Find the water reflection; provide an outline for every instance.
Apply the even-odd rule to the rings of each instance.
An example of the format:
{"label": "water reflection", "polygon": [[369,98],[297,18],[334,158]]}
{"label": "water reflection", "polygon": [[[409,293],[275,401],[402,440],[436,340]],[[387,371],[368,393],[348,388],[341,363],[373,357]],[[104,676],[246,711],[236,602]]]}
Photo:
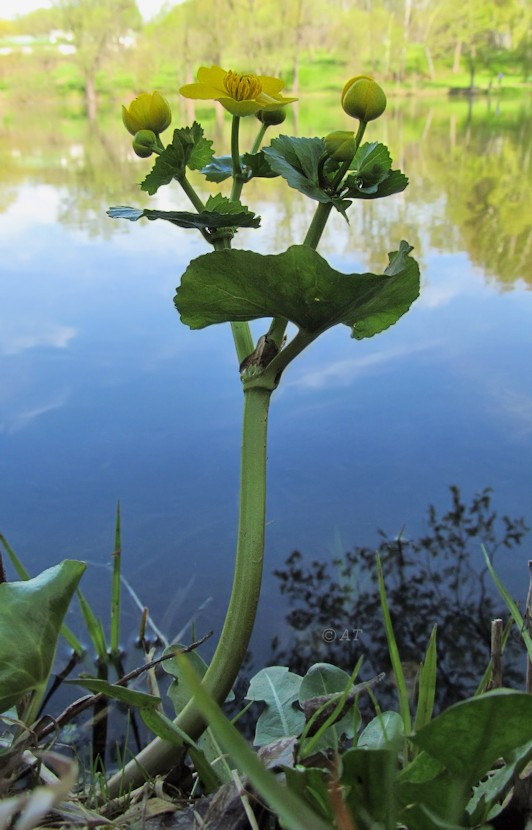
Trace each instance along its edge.
{"label": "water reflection", "polygon": [[[390,147],[395,163],[411,177],[408,191],[389,200],[358,203],[350,211],[351,233],[347,235],[339,216],[322,244],[324,252],[360,254],[371,269],[382,266],[375,253],[388,249],[391,240],[406,238],[416,247],[416,255],[423,260],[429,248],[451,253],[466,250],[472,262],[501,284],[532,280],[527,264],[531,246],[530,217],[525,208],[530,187],[529,101],[505,99],[496,112],[488,100],[476,101],[471,112],[466,101],[412,99],[391,103],[387,118],[368,127],[367,140],[384,140]],[[6,160],[0,175],[3,212],[17,200],[17,187],[24,183],[48,184],[60,189],[60,200],[54,211],[54,220],[104,238],[127,232],[122,223],[110,221],[105,212],[110,203],[156,204],[136,185],[150,168],[151,160],[139,160],[133,153],[119,119],[110,111],[97,126],[78,120],[69,120],[57,112],[41,113],[36,133],[34,109],[7,118],[8,127],[0,131],[0,151]],[[280,251],[303,236],[312,208],[302,196],[277,182],[260,180],[246,189],[248,203],[263,214],[266,234],[240,233],[240,244]],[[299,128],[302,135],[319,134],[348,125],[344,113],[340,115],[334,101],[322,99],[300,110]],[[178,187],[162,190],[158,203],[182,204]],[[220,142],[228,139],[210,113],[204,125]],[[254,120],[248,119],[243,126],[243,146],[250,142],[256,130]],[[227,152],[227,146],[218,146],[218,152]],[[284,133],[295,125],[283,124]],[[275,227],[268,217],[275,213]]]}
{"label": "water reflection", "polygon": [[[494,618],[509,618],[500,598],[496,596],[486,567],[474,567],[472,553],[483,545],[497,568],[499,549],[516,549],[529,529],[522,518],[498,517],[491,503],[491,491],[486,487],[467,504],[463,500],[459,488],[451,486],[451,507],[441,516],[433,505],[428,508],[425,533],[414,540],[401,533],[393,539],[381,530],[377,547],[381,560],[391,618],[399,651],[406,675],[413,689],[420,663],[424,658],[432,627],[437,624],[438,673],[436,707],[442,709],[472,694],[478,686],[490,659],[490,623]],[[286,665],[303,675],[314,662],[330,662],[351,672],[360,656],[364,656],[364,678],[391,669],[380,601],[374,547],[357,547],[332,561],[306,560],[298,550],[289,555],[284,568],[274,571],[281,591],[291,607],[285,619],[291,631],[287,638],[288,648],[281,648],[279,638],[273,644],[272,664]],[[504,685],[523,688],[526,653],[518,632],[514,630],[508,641],[505,657]],[[383,692],[389,698],[391,683],[376,695],[384,707]]]}

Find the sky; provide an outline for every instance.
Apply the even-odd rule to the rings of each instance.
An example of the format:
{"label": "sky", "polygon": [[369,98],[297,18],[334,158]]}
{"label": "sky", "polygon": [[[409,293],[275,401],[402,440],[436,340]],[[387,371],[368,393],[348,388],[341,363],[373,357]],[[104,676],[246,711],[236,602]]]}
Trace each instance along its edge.
{"label": "sky", "polygon": [[[25,14],[40,8],[48,7],[52,4],[47,0],[0,0],[0,19],[12,19],[16,16]],[[137,0],[138,7],[144,19],[147,20],[156,15],[164,6],[171,7],[176,4],[180,0]]]}

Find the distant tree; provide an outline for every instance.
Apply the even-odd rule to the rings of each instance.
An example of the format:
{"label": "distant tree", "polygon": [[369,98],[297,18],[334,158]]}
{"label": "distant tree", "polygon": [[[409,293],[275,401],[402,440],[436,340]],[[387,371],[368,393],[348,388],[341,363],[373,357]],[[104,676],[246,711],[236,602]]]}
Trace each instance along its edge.
{"label": "distant tree", "polygon": [[120,46],[120,38],[141,26],[141,17],[135,0],[55,0],[54,6],[57,11],[59,25],[71,34],[76,51],[75,58],[83,77],[87,117],[92,121],[96,119],[97,112],[96,79],[97,72],[101,69],[110,54]]}

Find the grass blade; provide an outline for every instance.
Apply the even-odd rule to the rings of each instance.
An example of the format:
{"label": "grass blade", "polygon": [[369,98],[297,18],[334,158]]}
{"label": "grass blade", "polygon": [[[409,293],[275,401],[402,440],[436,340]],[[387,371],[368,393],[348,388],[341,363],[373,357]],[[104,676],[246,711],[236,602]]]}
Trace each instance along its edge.
{"label": "grass blade", "polygon": [[425,659],[421,665],[419,674],[418,689],[418,697],[414,727],[414,732],[418,731],[431,721],[435,698],[436,684],[437,655],[436,640],[437,625],[433,626],[426,652]]}
{"label": "grass blade", "polygon": [[388,605],[380,557],[377,552],[376,561],[380,598],[384,621],[389,654],[395,678],[395,683],[397,688],[399,704],[399,710],[404,723],[405,736],[411,732],[411,716],[408,691],[404,674],[394,633]]}
{"label": "grass blade", "polygon": [[120,652],[120,608],[121,598],[120,594],[121,586],[121,579],[120,575],[121,565],[121,535],[120,512],[120,502],[118,502],[116,514],[115,537],[115,548],[113,554],[113,568],[111,610],[110,635],[110,651],[113,658],[118,657]]}
{"label": "grass blade", "polygon": [[88,602],[80,590],[76,591],[82,614],[88,633],[96,652],[97,658],[102,665],[107,662],[107,648],[105,639],[105,635],[101,621],[96,618]]}

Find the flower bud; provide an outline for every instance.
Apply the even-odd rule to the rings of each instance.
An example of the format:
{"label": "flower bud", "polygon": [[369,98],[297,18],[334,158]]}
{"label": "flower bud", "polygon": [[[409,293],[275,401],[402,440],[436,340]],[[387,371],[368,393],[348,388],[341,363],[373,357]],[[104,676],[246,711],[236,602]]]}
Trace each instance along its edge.
{"label": "flower bud", "polygon": [[260,110],[254,114],[265,126],[273,126],[278,125],[284,122],[286,118],[286,113],[284,109],[278,108],[280,109],[266,110]]}
{"label": "flower bud", "polygon": [[171,111],[167,100],[156,91],[152,93],[143,93],[135,98],[128,108],[122,106],[122,116],[123,122],[126,128],[132,135],[136,135],[140,130],[152,130],[156,135],[165,130],[171,124]]}
{"label": "flower bud", "polygon": [[325,144],[325,148],[328,156],[334,160],[342,162],[351,161],[355,154],[356,146],[353,131],[334,131],[327,135],[324,140]]}
{"label": "flower bud", "polygon": [[382,88],[371,78],[368,76],[359,75],[349,80],[344,87],[341,98],[342,107],[347,114],[363,122],[367,122],[378,118],[384,111],[387,103],[385,94]]}
{"label": "flower bud", "polygon": [[141,158],[148,158],[153,152],[153,146],[157,144],[157,138],[155,134],[152,130],[140,130],[135,135],[132,144],[134,152]]}

